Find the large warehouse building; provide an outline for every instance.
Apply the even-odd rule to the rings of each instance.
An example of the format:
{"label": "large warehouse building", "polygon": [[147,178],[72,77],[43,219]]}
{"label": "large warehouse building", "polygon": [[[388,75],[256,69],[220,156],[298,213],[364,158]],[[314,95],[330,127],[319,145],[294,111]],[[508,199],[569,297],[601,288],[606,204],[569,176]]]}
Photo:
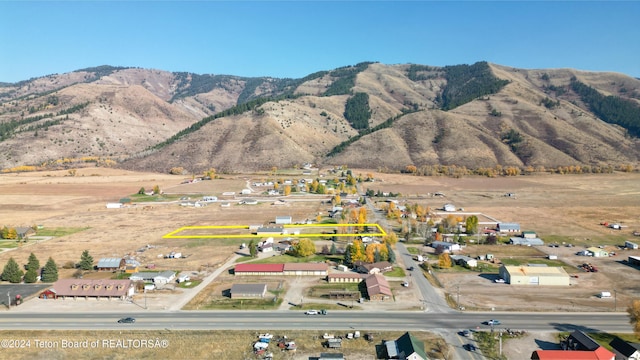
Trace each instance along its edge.
{"label": "large warehouse building", "polygon": [[499,271],[500,275],[508,284],[517,285],[541,285],[564,286],[570,286],[570,277],[566,271],[561,267],[531,266],[522,266],[501,266]]}

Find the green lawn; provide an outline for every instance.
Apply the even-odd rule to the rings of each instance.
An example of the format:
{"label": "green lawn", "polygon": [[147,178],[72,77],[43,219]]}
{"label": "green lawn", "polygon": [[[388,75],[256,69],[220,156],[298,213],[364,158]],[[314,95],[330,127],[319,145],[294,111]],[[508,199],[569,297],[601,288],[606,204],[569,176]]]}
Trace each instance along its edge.
{"label": "green lawn", "polygon": [[59,227],[55,228],[48,228],[38,229],[35,236],[46,236],[59,237],[76,233],[89,229],[89,227]]}

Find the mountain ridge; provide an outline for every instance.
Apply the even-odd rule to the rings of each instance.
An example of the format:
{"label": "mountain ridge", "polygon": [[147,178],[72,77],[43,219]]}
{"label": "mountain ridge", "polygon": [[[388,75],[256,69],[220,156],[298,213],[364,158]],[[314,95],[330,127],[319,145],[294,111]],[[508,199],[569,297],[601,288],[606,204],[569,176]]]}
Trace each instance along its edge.
{"label": "mountain ridge", "polygon": [[[176,168],[195,173],[211,168],[231,172],[290,167],[306,163],[403,170],[409,165],[426,168],[438,165],[453,165],[471,169],[492,167],[551,168],[562,166],[602,167],[629,164],[637,168],[640,151],[639,141],[624,127],[606,122],[596,116],[582,97],[571,88],[572,80],[596,90],[602,97],[616,97],[630,103],[630,111],[640,106],[640,81],[622,74],[589,72],[566,69],[523,70],[496,64],[481,63],[454,67],[464,77],[455,90],[471,97],[448,109],[442,107],[456,82],[446,68],[412,64],[390,65],[368,62],[327,71],[320,71],[301,79],[247,78],[229,75],[202,75],[136,68],[96,67],[65,74],[49,76],[0,87],[0,125],[8,128],[0,144],[0,168],[11,170],[23,166],[82,166],[81,158],[106,158],[112,160],[111,166],[161,172]],[[366,96],[366,108],[368,121],[361,130],[354,128],[345,109],[356,94]],[[476,81],[476,88],[496,80],[495,92],[473,92],[469,85],[489,72],[491,79]],[[57,115],[81,103],[87,103],[84,109]],[[41,117],[27,124],[18,122]],[[58,121],[45,126],[48,119]]]}

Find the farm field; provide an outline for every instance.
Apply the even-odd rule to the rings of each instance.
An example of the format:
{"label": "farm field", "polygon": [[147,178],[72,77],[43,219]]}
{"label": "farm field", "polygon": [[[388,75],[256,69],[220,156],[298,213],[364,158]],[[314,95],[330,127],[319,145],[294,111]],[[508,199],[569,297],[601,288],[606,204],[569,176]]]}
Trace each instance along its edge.
{"label": "farm field", "polygon": [[[490,253],[506,262],[515,263],[544,259],[547,254],[554,254],[569,273],[576,275],[570,288],[516,287],[492,282],[498,271],[488,263],[484,273],[461,270],[438,272],[436,276],[451,299],[458,298],[461,305],[470,310],[573,311],[623,311],[630,300],[639,297],[640,270],[628,266],[621,261],[630,255],[640,256],[639,250],[620,251],[616,248],[627,240],[640,242],[631,232],[640,228],[640,174],[564,175],[541,175],[506,178],[435,178],[373,172],[376,182],[360,183],[360,191],[371,189],[403,194],[398,199],[400,204],[416,203],[436,210],[448,202],[468,212],[478,212],[505,222],[519,222],[523,230],[534,230],[547,243],[557,243],[561,246],[531,248],[507,246],[469,245],[461,253],[474,256]],[[20,264],[25,263],[31,251],[43,262],[51,255],[60,268],[60,277],[71,277],[76,270],[61,268],[68,262],[79,262],[82,250],[89,250],[95,261],[103,257],[136,256],[143,265],[153,264],[157,268],[196,273],[205,276],[237,256],[238,246],[249,239],[166,239],[165,235],[183,227],[240,224],[266,224],[281,215],[291,215],[295,222],[326,215],[331,206],[325,203],[329,196],[318,196],[308,201],[298,201],[295,195],[287,197],[284,205],[273,206],[271,200],[254,205],[239,205],[221,195],[225,192],[239,192],[252,181],[280,177],[261,174],[222,175],[220,179],[195,183],[183,183],[188,177],[162,174],[138,173],[106,168],[79,169],[73,178],[65,171],[0,175],[0,225],[17,226],[40,225],[47,236],[16,246],[2,247],[0,265],[12,257]],[[405,310],[418,309],[419,297],[400,285],[402,278],[392,279],[396,301],[382,306],[367,306],[364,310],[384,311],[390,307]],[[208,303],[219,301],[221,292],[228,288],[233,277],[224,273],[196,297],[186,308],[206,308]],[[136,194],[140,188],[150,189],[157,185],[163,190],[166,202],[148,201],[120,209],[107,209],[105,205]],[[289,300],[304,297],[314,302],[310,289],[321,285],[316,278],[305,282],[286,281],[282,296]],[[202,208],[179,206],[181,197],[200,198],[206,195],[214,195],[232,202],[228,208],[214,203]],[[150,303],[163,309],[185,290],[178,288],[149,295]],[[596,259],[577,256],[575,252],[588,246],[599,246],[618,252],[616,256]],[[576,267],[584,262],[591,262],[601,270],[597,273],[584,273]],[[78,311],[95,308],[96,302],[74,303],[73,308]],[[616,299],[598,299],[596,293],[616,290]],[[163,256],[172,251],[181,252],[187,258],[170,260]],[[600,222],[621,223],[623,230],[615,230],[602,226]],[[33,299],[20,306],[42,306],[42,300]],[[111,273],[91,273],[86,278],[111,277]],[[411,245],[423,252],[431,251],[422,245]],[[78,354],[78,358],[91,358],[85,354]],[[290,306],[284,301],[279,309]],[[390,225],[401,226],[390,219]],[[433,196],[440,191],[444,196]],[[345,246],[341,238],[338,245]]]}
{"label": "farm field", "polygon": [[[221,179],[186,184],[183,176],[133,172],[104,168],[84,168],[71,177],[66,171],[0,175],[0,217],[5,225],[18,226],[42,225],[44,229],[72,229],[66,235],[27,243],[0,253],[0,264],[14,257],[18,263],[25,263],[31,251],[43,262],[51,255],[60,266],[68,262],[78,262],[83,250],[88,249],[96,262],[101,257],[118,257],[128,254],[135,255],[143,265],[152,264],[157,268],[207,273],[226,262],[246,239],[167,239],[162,236],[182,227],[191,226],[268,223],[279,215],[291,215],[294,221],[304,221],[326,213],[331,206],[323,203],[330,196],[319,196],[313,201],[295,201],[296,195],[288,197],[285,205],[273,206],[271,200],[254,205],[234,205],[223,209],[217,202],[201,208],[178,206],[179,200],[162,203],[137,203],[124,209],[107,209],[105,204],[137,193],[140,188],[150,189],[158,185],[167,197],[178,199],[185,196],[197,199],[205,195],[220,195],[225,192],[238,192],[252,182],[279,177],[262,174],[221,175]],[[522,228],[536,231],[542,239],[571,243],[575,247],[541,248],[530,257],[542,257],[552,252],[570,268],[588,259],[572,255],[583,246],[602,245],[612,248],[634,238],[630,231],[640,227],[640,220],[637,216],[640,202],[640,174],[564,175],[542,175],[501,178],[476,177],[459,179],[374,173],[376,181],[361,183],[361,192],[368,188],[402,194],[400,203],[416,203],[436,209],[449,202],[470,212],[480,212],[506,222],[519,222]],[[448,294],[454,293],[453,284],[461,284],[459,295],[462,303],[470,308],[498,308],[509,310],[520,308],[525,304],[532,309],[610,310],[611,304],[592,296],[600,291],[616,289],[620,310],[627,301],[640,295],[633,283],[640,279],[635,270],[620,261],[639,250],[620,252],[616,257],[589,260],[600,264],[600,273],[579,274],[572,287],[559,294],[553,289],[518,289],[502,284],[495,284],[477,273],[469,272],[438,273]],[[510,246],[491,248],[476,245],[465,248],[463,253],[473,256],[491,252],[499,258],[518,257]],[[617,222],[626,226],[621,230],[613,230],[600,225],[602,221]],[[171,250],[188,256],[183,259],[164,259]],[[73,270],[61,269],[61,276],[71,276]],[[550,296],[538,297],[539,291],[548,291]],[[518,298],[530,292],[533,298]],[[626,277],[616,276],[621,271],[628,273]],[[505,197],[504,193],[513,193],[515,197]],[[438,191],[444,196],[432,196]]]}

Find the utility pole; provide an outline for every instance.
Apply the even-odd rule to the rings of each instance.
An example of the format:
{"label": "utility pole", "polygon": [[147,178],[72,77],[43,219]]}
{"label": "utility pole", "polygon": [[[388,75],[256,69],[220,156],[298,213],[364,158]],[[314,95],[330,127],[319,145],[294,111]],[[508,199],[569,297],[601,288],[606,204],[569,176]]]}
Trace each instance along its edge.
{"label": "utility pole", "polygon": [[147,294],[146,296],[147,291],[145,287],[144,292],[144,308],[147,309]]}
{"label": "utility pole", "polygon": [[500,331],[499,336],[499,355],[502,355],[502,331]]}
{"label": "utility pole", "polygon": [[612,290],[614,291],[614,312],[618,311],[617,310],[617,291],[616,289]]}
{"label": "utility pole", "polygon": [[459,284],[457,284],[457,296],[456,303],[458,308],[460,308],[459,295],[460,295],[459,288]]}
{"label": "utility pole", "polygon": [[11,302],[10,295],[10,291],[7,292],[8,301],[7,305],[10,310]]}

